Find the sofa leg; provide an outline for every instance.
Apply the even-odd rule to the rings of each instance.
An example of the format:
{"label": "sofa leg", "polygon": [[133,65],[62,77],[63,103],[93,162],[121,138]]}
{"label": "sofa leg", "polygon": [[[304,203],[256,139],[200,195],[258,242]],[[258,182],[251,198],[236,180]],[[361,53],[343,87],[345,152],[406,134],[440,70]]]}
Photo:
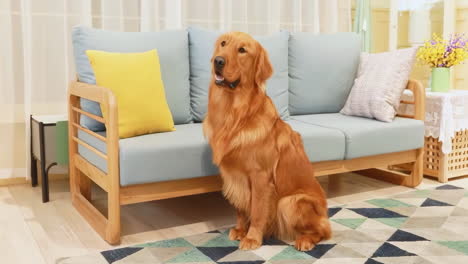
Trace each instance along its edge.
{"label": "sofa leg", "polygon": [[79,182],[80,170],[75,167],[73,162],[71,161],[69,165],[69,176],[70,192],[72,197],[78,193],[80,188],[79,189],[80,184]]}
{"label": "sofa leg", "polygon": [[73,205],[81,215],[100,236],[107,242],[112,245],[120,244],[120,211],[119,188],[110,189],[108,193],[108,210],[107,219],[91,202],[91,192],[92,180],[84,173],[77,168],[72,161],[69,166],[70,170],[70,186]]}
{"label": "sofa leg", "polygon": [[120,244],[120,208],[119,201],[112,201],[110,194],[108,197],[108,216],[107,218],[83,195],[79,192],[72,195],[72,202],[74,206],[81,215],[100,236],[107,242],[112,245]]}
{"label": "sofa leg", "polygon": [[421,148],[417,150],[417,157],[416,161],[412,164],[412,168],[410,176],[408,177],[404,183],[405,186],[411,187],[415,187],[419,185],[422,181],[423,177],[423,167],[424,159],[423,161],[424,153],[424,148]]}
{"label": "sofa leg", "polygon": [[120,204],[119,189],[115,190],[109,190],[108,195],[108,224],[106,230],[106,236],[105,240],[110,244],[114,245],[120,243],[121,229]]}

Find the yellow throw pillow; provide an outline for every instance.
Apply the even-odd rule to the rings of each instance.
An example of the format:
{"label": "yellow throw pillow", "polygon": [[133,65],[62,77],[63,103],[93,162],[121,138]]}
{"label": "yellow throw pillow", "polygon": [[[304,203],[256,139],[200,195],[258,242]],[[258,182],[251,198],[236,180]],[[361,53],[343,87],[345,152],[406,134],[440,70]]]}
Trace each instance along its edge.
{"label": "yellow throw pillow", "polygon": [[[120,138],[125,138],[145,134],[160,132],[166,132],[175,130],[172,116],[166,100],[161,74],[158,54],[156,50],[140,53],[115,53],[92,50],[87,50],[86,52],[95,75],[97,85],[108,88],[113,92],[117,99],[118,105],[118,120],[119,134]],[[104,117],[107,116],[106,109],[101,108]]]}

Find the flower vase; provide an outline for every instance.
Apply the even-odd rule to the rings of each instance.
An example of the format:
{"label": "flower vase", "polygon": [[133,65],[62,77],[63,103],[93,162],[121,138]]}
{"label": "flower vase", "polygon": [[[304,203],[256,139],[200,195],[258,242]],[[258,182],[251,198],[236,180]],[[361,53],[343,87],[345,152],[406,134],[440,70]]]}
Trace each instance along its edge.
{"label": "flower vase", "polygon": [[440,67],[436,68],[432,68],[431,81],[431,91],[434,92],[449,92],[450,88],[450,68]]}

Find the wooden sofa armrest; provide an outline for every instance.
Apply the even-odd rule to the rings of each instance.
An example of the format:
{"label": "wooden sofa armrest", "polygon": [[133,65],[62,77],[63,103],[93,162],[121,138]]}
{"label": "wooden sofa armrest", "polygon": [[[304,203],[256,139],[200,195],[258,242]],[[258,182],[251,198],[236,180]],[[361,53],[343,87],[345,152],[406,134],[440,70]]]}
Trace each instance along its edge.
{"label": "wooden sofa armrest", "polygon": [[[70,165],[75,165],[75,160],[82,160],[78,153],[78,144],[88,149],[103,159],[107,161],[107,177],[102,178],[106,175],[102,172],[91,169],[87,176],[107,191],[113,186],[119,188],[120,184],[119,171],[119,145],[118,122],[118,113],[117,100],[111,90],[100,86],[74,81],[69,84],[68,96],[69,104],[69,143]],[[106,109],[106,117],[102,117],[92,114],[81,109],[79,99],[83,98],[98,102],[103,107]],[[102,136],[80,125],[80,115],[84,115],[99,122],[104,123],[106,127],[106,137]],[[103,153],[81,140],[77,136],[78,130],[89,134],[102,141],[106,144],[106,154]],[[73,181],[73,172],[71,172],[70,180]],[[74,168],[74,166],[69,167]]]}
{"label": "wooden sofa armrest", "polygon": [[[119,162],[119,142],[118,119],[118,107],[116,98],[110,89],[94,85],[74,81],[70,83],[68,95],[69,105],[69,155],[70,189],[72,196],[72,202],[75,207],[81,214],[102,237],[111,244],[119,243],[120,239],[120,185]],[[91,182],[94,182],[107,192],[108,196],[108,209],[107,217],[97,210],[91,202]],[[107,173],[103,172],[80,156],[78,152],[78,144],[88,149],[107,161]],[[81,114],[105,124],[106,128],[106,138],[82,126],[79,121]],[[102,108],[106,109],[106,117],[100,117],[82,110],[79,103],[80,97],[98,102]],[[78,129],[91,135],[104,142],[107,150],[105,154],[81,140],[77,137]]]}
{"label": "wooden sofa armrest", "polygon": [[425,90],[420,81],[414,80],[409,80],[406,89],[412,91],[413,95],[414,101],[408,101],[402,100],[401,103],[404,104],[413,104],[414,106],[414,113],[413,115],[409,115],[399,114],[397,116],[409,118],[411,118],[424,121],[425,119]]}

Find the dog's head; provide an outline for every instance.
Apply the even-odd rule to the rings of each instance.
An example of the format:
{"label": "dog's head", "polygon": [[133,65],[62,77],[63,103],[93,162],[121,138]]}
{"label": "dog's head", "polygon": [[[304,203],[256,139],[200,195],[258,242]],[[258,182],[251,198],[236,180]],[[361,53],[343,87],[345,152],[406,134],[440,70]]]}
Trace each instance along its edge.
{"label": "dog's head", "polygon": [[264,89],[264,83],[272,74],[273,70],[266,51],[259,43],[248,34],[240,32],[230,32],[219,37],[215,45],[215,50],[212,59],[212,71],[215,84],[221,87],[224,87],[231,90],[235,90],[238,86],[247,87],[255,87]]}

